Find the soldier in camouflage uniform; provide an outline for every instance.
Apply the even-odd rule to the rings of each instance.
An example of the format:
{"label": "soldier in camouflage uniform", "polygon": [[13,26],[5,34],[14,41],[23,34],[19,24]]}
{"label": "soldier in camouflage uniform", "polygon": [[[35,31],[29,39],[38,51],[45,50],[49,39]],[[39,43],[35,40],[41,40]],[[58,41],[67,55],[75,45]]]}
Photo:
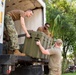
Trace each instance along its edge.
{"label": "soldier in camouflage uniform", "polygon": [[26,28],[25,22],[24,21],[24,17],[31,17],[33,15],[33,11],[31,10],[24,11],[20,10],[14,10],[7,12],[7,13],[5,17],[5,26],[8,32],[8,34],[10,38],[10,43],[9,52],[10,50],[14,52],[15,55],[24,56],[25,56],[25,54],[20,52],[19,50],[18,37],[17,30],[16,32],[14,21],[19,20],[20,20],[21,24],[22,27],[26,35],[26,37],[30,38],[30,36]]}
{"label": "soldier in camouflage uniform", "polygon": [[47,49],[45,50],[41,44],[40,41],[37,41],[36,43],[39,47],[42,53],[48,55],[49,55],[49,65],[48,63],[49,71],[49,75],[61,75],[61,67],[62,57],[61,50],[60,46],[62,45],[62,40],[61,39],[57,39],[57,40],[54,45],[54,46],[49,49]]}

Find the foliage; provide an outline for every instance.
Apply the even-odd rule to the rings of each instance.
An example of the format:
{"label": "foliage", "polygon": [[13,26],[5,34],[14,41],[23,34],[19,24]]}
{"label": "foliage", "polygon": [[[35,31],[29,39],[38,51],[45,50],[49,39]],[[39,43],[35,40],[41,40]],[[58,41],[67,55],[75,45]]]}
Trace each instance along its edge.
{"label": "foliage", "polygon": [[[54,37],[57,38],[62,38],[63,42],[64,40],[64,45],[66,46],[70,46],[68,48],[72,45],[74,44],[74,47],[76,45],[73,43],[75,43],[76,34],[75,36],[76,32],[75,33],[76,29],[76,14],[75,16],[76,10],[75,11],[76,8],[71,7],[74,5],[71,6],[71,3],[69,3],[65,0],[51,0],[53,1],[49,0],[45,0],[47,7],[46,5],[47,11],[46,12],[47,18],[47,22],[51,23],[52,27],[50,29],[53,33],[54,31]],[[49,1],[51,2],[48,2]]]}
{"label": "foliage", "polygon": [[51,26],[50,30],[54,36],[54,38],[61,38],[63,41],[63,58],[66,59],[67,59],[67,55],[66,57],[68,50],[71,51],[73,51],[73,53],[76,59],[76,3],[75,5],[76,1],[74,0],[69,1],[65,0],[45,0],[46,4],[46,12],[47,22],[51,24]]}

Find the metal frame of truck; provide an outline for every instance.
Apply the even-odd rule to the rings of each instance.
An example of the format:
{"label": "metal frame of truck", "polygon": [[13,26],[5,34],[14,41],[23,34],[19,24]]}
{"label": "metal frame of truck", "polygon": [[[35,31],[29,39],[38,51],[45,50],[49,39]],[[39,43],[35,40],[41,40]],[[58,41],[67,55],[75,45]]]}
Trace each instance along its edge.
{"label": "metal frame of truck", "polygon": [[[46,65],[48,63],[48,60],[47,59],[37,59],[37,58],[33,58],[28,56],[16,56],[12,54],[2,54],[0,55],[0,75],[9,75],[10,74],[11,75],[10,73],[16,70],[15,69],[16,69],[16,66],[18,68],[17,66],[19,66],[19,67],[23,65],[24,66],[26,67],[32,65],[33,68],[33,64],[34,66],[38,66],[39,65],[40,66],[41,65],[41,69],[43,65]],[[25,36],[25,34],[19,35],[19,37]],[[41,71],[44,72],[44,70]],[[27,64],[25,65],[25,64]],[[26,66],[26,65],[28,65]],[[35,68],[36,69],[36,68]],[[29,71],[28,72],[29,72]]]}

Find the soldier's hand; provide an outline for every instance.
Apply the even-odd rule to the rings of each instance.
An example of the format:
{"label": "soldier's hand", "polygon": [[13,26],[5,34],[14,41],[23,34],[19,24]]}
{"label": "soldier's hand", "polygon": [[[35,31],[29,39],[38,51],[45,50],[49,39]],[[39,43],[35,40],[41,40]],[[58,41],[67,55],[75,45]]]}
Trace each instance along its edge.
{"label": "soldier's hand", "polygon": [[41,45],[40,40],[36,42],[36,45],[40,45],[40,43]]}
{"label": "soldier's hand", "polygon": [[30,38],[30,34],[26,34],[26,37],[29,38]]}

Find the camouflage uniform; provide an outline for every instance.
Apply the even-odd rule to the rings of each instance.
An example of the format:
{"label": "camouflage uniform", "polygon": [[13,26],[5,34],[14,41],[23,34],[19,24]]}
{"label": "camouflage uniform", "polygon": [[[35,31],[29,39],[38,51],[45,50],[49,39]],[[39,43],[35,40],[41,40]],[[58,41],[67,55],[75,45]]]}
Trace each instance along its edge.
{"label": "camouflage uniform", "polygon": [[24,11],[20,10],[11,10],[9,13],[8,11],[5,17],[5,26],[8,32],[8,34],[10,38],[10,42],[9,45],[10,43],[9,47],[10,45],[9,50],[19,50],[18,37],[17,30],[16,32],[14,21],[19,20],[20,20],[20,17],[24,17],[23,13],[24,15]]}
{"label": "camouflage uniform", "polygon": [[14,25],[14,22],[12,18],[8,13],[5,17],[5,26],[8,32],[8,34],[10,38],[10,42],[9,45],[10,43],[9,47],[10,45],[9,50],[12,50],[19,49],[18,40],[18,35]]}

